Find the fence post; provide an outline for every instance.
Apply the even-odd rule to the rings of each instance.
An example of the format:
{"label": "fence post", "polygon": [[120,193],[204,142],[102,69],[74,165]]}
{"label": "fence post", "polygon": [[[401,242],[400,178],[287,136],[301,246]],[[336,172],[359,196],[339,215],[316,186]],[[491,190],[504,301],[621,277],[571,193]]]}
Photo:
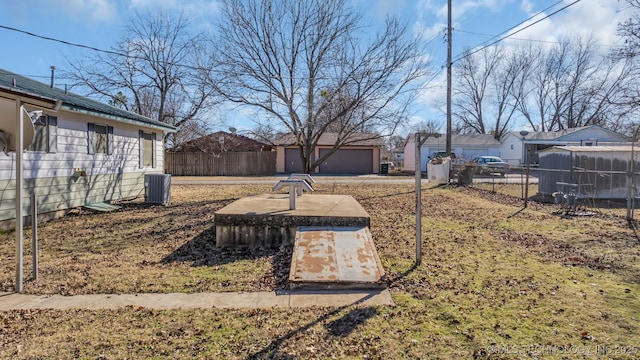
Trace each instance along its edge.
{"label": "fence post", "polygon": [[527,157],[526,176],[525,187],[524,204],[524,208],[527,208],[528,204],[528,188],[529,184],[530,166],[530,149],[527,149]]}

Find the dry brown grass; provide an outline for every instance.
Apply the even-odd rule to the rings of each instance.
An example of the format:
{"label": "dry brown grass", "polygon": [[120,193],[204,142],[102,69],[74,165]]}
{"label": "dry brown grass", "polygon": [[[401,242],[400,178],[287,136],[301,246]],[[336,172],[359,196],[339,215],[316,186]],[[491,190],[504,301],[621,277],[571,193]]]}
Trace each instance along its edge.
{"label": "dry brown grass", "polygon": [[[173,203],[168,206],[149,206],[139,202],[125,203],[120,211],[109,213],[96,213],[84,211],[50,222],[39,228],[40,247],[39,270],[39,282],[26,282],[25,293],[73,295],[95,293],[174,292],[233,291],[255,291],[272,289],[274,285],[269,272],[274,251],[270,249],[260,249],[229,251],[215,248],[215,235],[213,226],[213,212],[240,197],[243,192],[268,192],[268,186],[247,186],[243,188],[228,186],[176,186],[173,195]],[[3,274],[0,278],[3,290],[8,291],[13,288],[14,280],[12,273],[14,258],[8,257],[2,262]],[[1,249],[5,254],[13,254],[14,241],[12,232],[0,235]],[[30,269],[30,251],[26,249],[25,269]]]}
{"label": "dry brown grass", "polygon": [[[317,185],[317,193],[353,194],[371,215],[371,230],[388,277],[396,306],[299,309],[162,311],[128,308],[115,311],[64,311],[41,310],[0,312],[0,358],[338,358],[491,358],[496,359],[593,357],[638,358],[640,342],[640,243],[635,233],[626,226],[623,209],[597,213],[590,217],[563,217],[554,215],[554,206],[532,203],[525,211],[516,196],[521,187],[504,185],[493,188],[423,188],[423,265],[414,268],[415,246],[414,194],[412,185]],[[27,283],[24,290],[34,293],[89,293],[96,292],[268,290],[278,286],[274,276],[283,252],[266,249],[226,253],[210,246],[213,211],[242,196],[270,191],[268,186],[174,186],[171,207],[130,204],[111,214],[80,213],[41,226],[41,281]],[[12,288],[13,260],[9,255],[2,260],[2,285],[6,291]],[[0,247],[5,254],[13,254],[13,235],[0,234]]]}

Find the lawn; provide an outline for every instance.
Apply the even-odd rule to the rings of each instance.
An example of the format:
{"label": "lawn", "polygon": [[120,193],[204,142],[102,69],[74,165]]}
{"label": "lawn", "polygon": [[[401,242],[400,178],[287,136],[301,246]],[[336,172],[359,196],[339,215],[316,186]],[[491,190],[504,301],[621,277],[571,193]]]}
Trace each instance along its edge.
{"label": "lawn", "polygon": [[[45,358],[186,358],[257,358],[300,359],[317,358],[442,359],[475,358],[506,359],[535,358],[636,358],[640,356],[640,242],[635,232],[627,227],[624,209],[590,209],[595,215],[586,217],[556,216],[554,206],[532,202],[523,210],[519,185],[491,185],[469,188],[423,187],[423,264],[415,268],[415,195],[412,185],[383,184],[355,185],[316,185],[316,193],[352,194],[371,215],[371,232],[387,274],[395,306],[256,310],[222,310],[214,309],[161,311],[141,308],[125,308],[115,311],[68,311],[38,310],[1,312],[0,358],[36,359]],[[212,212],[243,196],[270,192],[269,185],[173,185],[171,206],[148,206],[135,201],[124,205],[120,211],[105,214],[82,211],[40,226],[40,281],[26,281],[25,293],[44,294],[234,291],[267,291],[285,287],[291,249],[215,249]],[[6,255],[0,263],[0,290],[11,291],[15,269],[13,232],[0,233],[0,248]],[[30,267],[27,249],[25,269]]]}

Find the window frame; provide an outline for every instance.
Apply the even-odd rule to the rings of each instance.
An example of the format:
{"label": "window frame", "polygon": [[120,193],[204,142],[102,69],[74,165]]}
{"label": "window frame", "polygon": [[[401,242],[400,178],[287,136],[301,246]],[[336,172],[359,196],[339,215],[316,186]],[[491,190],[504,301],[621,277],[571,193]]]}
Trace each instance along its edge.
{"label": "window frame", "polygon": [[[156,145],[157,137],[155,132],[146,132],[142,130],[139,130],[139,168],[157,168],[156,153]],[[150,165],[146,165],[149,163],[145,158],[145,154],[147,156],[145,144],[146,141],[150,141],[151,146],[151,150],[150,154],[151,158]]]}
{"label": "window frame", "polygon": [[106,125],[100,124],[95,124],[94,132],[95,152],[97,154],[108,154],[108,129]]}
{"label": "window frame", "polygon": [[[99,154],[106,155],[112,155],[113,151],[113,127],[105,124],[99,123],[88,123],[87,139],[88,145],[88,154],[92,154],[95,155]],[[96,131],[97,126],[106,128],[106,137],[105,152],[98,151],[97,144],[97,137],[98,133]]]}
{"label": "window frame", "polygon": [[[57,152],[57,117],[43,114],[34,122],[34,128],[35,132],[34,137],[34,141],[28,146],[26,150],[31,152],[40,153],[53,153]],[[35,140],[38,135],[38,126],[42,126],[41,128],[44,133],[40,145],[37,149],[32,147],[36,144]],[[36,124],[36,123],[41,121],[44,122],[42,125]]]}

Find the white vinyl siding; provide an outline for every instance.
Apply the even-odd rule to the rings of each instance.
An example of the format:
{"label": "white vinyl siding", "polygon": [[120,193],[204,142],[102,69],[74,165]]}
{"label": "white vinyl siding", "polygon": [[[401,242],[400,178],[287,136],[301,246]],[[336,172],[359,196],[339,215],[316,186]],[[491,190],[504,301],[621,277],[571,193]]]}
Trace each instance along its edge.
{"label": "white vinyl siding", "polygon": [[509,134],[504,140],[501,146],[500,151],[500,156],[502,160],[508,163],[512,166],[520,166],[523,162],[523,147],[522,138],[519,138],[511,134]]}
{"label": "white vinyl siding", "polygon": [[[139,128],[131,125],[123,124],[113,128],[110,143],[112,151],[112,155],[96,154],[87,153],[87,122],[83,122],[79,119],[70,119],[59,116],[57,120],[57,153],[31,152],[24,152],[24,160],[25,178],[68,176],[72,176],[75,168],[79,168],[86,171],[87,175],[93,175],[113,173],[147,172],[139,167]],[[15,179],[15,153],[4,154],[0,152],[0,180]],[[154,160],[157,168],[161,173],[163,161],[162,141],[154,141]],[[152,133],[151,129],[144,132]]]}
{"label": "white vinyl siding", "polygon": [[[144,177],[142,173],[133,173],[129,174],[109,174],[80,177],[71,182],[68,177],[43,178],[27,179],[24,184],[26,191],[24,203],[26,214],[31,213],[30,194],[35,191],[38,201],[38,210],[40,214],[64,210],[85,205],[85,204],[139,196],[144,193]],[[10,180],[0,180],[0,194],[4,200],[0,204],[0,221],[15,218],[15,179]]]}
{"label": "white vinyl siding", "polygon": [[[26,191],[25,200],[35,185],[39,201],[39,211],[44,212],[62,210],[92,202],[114,200],[140,195],[144,193],[144,174],[163,172],[163,154],[162,141],[154,141],[153,159],[157,167],[140,169],[139,164],[139,127],[132,125],[120,123],[107,124],[107,151],[112,154],[89,153],[89,123],[97,118],[60,112],[57,117],[56,138],[56,152],[47,152],[29,151],[25,152],[23,165]],[[15,153],[0,153],[0,221],[15,217],[15,176],[16,162]],[[74,177],[74,169],[81,169],[87,174],[82,177]],[[145,132],[152,134],[154,129],[144,128]]]}

